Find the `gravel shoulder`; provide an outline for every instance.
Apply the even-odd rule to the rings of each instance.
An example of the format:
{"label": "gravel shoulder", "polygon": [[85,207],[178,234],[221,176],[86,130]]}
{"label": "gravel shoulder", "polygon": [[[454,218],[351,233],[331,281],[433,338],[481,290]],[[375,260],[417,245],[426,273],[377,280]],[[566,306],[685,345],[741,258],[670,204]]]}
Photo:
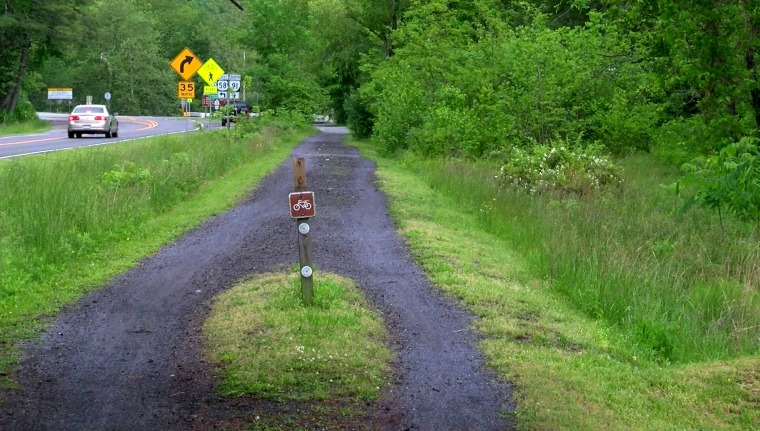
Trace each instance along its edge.
{"label": "gravel shoulder", "polygon": [[[246,398],[226,399],[216,395],[217,377],[204,357],[200,328],[213,296],[253,274],[289,268],[298,258],[295,224],[287,215],[287,194],[292,190],[292,166],[288,159],[236,208],[212,219],[121,276],[62,311],[50,329],[38,340],[29,344],[17,378],[22,389],[5,392],[6,402],[0,406],[0,430],[176,430],[241,429],[256,415],[273,413],[282,407],[270,402]],[[310,224],[315,267],[354,279],[385,318],[398,355],[395,365],[396,385],[375,405],[369,406],[368,419],[361,429],[408,430],[506,430],[513,426],[502,414],[514,410],[510,385],[498,382],[497,376],[486,369],[476,345],[478,339],[471,331],[471,316],[431,287],[420,267],[414,263],[388,214],[386,197],[375,187],[374,163],[362,158],[356,149],[341,145],[346,129],[323,127],[323,132],[304,141],[292,154],[306,159],[308,187],[315,192],[317,214]]]}

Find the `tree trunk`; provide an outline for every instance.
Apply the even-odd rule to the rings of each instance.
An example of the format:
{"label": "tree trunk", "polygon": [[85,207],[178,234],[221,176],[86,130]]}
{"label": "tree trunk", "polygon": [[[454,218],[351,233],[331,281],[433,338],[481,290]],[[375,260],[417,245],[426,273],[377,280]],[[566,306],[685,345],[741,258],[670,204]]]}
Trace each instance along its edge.
{"label": "tree trunk", "polygon": [[32,36],[31,31],[27,31],[25,41],[23,45],[21,58],[20,60],[17,80],[15,84],[15,87],[12,92],[12,96],[7,111],[10,115],[14,112],[20,96],[21,90],[23,87],[23,81],[28,64],[29,54],[31,47]]}
{"label": "tree trunk", "polygon": [[398,0],[391,0],[390,5],[388,28],[385,33],[384,41],[385,45],[385,50],[386,58],[391,58],[394,54],[394,48],[392,40],[392,33],[396,30],[398,26],[399,6]]}
{"label": "tree trunk", "polygon": [[745,0],[741,2],[744,14],[745,20],[744,24],[747,32],[749,43],[745,57],[745,61],[747,69],[752,82],[750,90],[750,103],[754,112],[755,124],[756,128],[760,128],[760,73],[758,73],[758,65],[756,59],[756,52],[754,44],[760,30],[756,25],[756,20],[753,15],[755,12],[748,2]]}
{"label": "tree trunk", "polygon": [[756,128],[760,128],[760,80],[758,80],[758,68],[757,63],[755,60],[755,52],[754,47],[750,46],[747,51],[746,56],[746,66],[750,73],[750,78],[753,83],[750,92],[750,103],[754,111],[755,124]]}

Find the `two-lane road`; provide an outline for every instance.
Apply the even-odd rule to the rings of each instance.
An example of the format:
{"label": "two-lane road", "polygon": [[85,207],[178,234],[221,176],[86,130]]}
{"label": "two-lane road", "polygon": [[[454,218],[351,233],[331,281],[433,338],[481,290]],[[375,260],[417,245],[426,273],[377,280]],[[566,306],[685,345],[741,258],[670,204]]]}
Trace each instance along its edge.
{"label": "two-lane road", "polygon": [[[81,138],[71,139],[67,137],[66,124],[67,114],[40,114],[40,118],[48,120],[54,124],[55,128],[45,133],[25,135],[0,136],[0,159],[43,153],[81,147],[104,145],[151,136],[179,133],[196,130],[199,118],[194,119],[153,117],[139,117],[119,116],[119,138],[106,138],[101,135],[86,135]],[[203,119],[204,127],[207,120]]]}

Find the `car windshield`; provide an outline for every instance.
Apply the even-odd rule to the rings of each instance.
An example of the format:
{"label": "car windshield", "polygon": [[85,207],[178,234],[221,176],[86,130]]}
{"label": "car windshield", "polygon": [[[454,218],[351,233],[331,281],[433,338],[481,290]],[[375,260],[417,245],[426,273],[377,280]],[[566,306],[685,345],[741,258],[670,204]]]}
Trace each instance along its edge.
{"label": "car windshield", "polygon": [[75,108],[73,112],[76,113],[90,113],[101,114],[105,112],[105,109],[101,107],[94,107],[88,106],[86,107],[79,107]]}

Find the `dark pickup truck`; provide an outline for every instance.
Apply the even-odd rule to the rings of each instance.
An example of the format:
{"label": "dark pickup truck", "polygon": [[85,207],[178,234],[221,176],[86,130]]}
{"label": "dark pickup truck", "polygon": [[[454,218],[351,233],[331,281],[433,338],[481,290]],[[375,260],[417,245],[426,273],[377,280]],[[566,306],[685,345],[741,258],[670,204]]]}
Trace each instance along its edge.
{"label": "dark pickup truck", "polygon": [[230,105],[234,107],[234,110],[229,113],[224,115],[221,120],[221,125],[226,126],[228,122],[235,122],[238,115],[251,115],[251,108],[244,102],[230,102]]}

